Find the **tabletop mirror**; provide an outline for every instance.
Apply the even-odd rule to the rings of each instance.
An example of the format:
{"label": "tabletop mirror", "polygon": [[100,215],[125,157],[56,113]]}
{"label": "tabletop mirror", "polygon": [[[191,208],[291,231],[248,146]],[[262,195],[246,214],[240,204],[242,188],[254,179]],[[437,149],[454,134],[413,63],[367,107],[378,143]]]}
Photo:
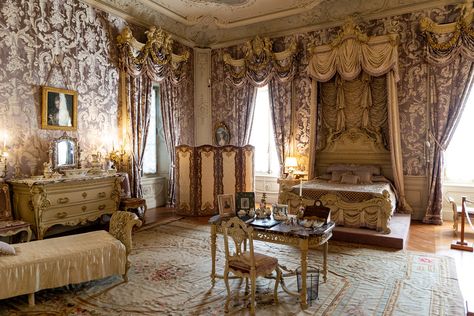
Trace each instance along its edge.
{"label": "tabletop mirror", "polygon": [[77,139],[69,136],[65,133],[60,137],[53,140],[50,145],[50,160],[52,164],[52,167],[56,170],[71,169],[78,168],[79,162],[79,151]]}

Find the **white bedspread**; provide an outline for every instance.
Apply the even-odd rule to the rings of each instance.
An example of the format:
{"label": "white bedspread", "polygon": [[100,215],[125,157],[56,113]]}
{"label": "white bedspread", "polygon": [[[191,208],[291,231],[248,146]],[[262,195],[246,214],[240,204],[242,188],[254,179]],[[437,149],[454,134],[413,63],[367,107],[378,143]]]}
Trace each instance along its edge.
{"label": "white bedspread", "polygon": [[88,233],[36,241],[13,245],[18,255],[14,256],[0,256],[0,299],[36,292],[43,289],[59,287],[69,284],[75,284],[114,275],[121,275],[125,273],[126,263],[126,250],[123,244],[106,231],[96,231]]}

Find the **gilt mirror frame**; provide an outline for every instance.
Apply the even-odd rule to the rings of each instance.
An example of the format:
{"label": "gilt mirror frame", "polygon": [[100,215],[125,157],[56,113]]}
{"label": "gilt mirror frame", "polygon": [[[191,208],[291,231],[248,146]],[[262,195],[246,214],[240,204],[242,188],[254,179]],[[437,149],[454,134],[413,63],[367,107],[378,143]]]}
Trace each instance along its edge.
{"label": "gilt mirror frame", "polygon": [[[79,150],[78,139],[67,135],[66,131],[64,134],[60,137],[52,140],[50,144],[50,161],[54,170],[75,169],[79,168],[79,157],[80,159]],[[74,145],[74,149],[73,156],[74,162],[71,164],[65,164],[58,166],[58,144],[63,141],[71,141]]]}

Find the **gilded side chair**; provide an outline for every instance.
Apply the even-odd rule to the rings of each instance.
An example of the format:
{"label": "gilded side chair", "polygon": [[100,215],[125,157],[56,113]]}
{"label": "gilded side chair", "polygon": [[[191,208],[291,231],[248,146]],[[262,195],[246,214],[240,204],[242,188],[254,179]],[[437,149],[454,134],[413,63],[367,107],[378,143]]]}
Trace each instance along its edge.
{"label": "gilded side chair", "polygon": [[[462,211],[462,209],[461,205],[458,206],[452,197],[448,196],[447,198],[452,208],[453,216],[453,234],[456,236],[458,232],[459,228],[459,219],[461,215]],[[465,209],[466,213],[466,220],[469,222],[470,218],[474,217],[474,208],[470,207],[466,207]]]}
{"label": "gilded side chair", "polygon": [[[229,312],[229,304],[232,297],[229,284],[229,272],[240,278],[245,278],[246,282],[246,291],[248,288],[249,279],[250,279],[251,291],[246,297],[250,296],[250,311],[251,315],[255,315],[256,278],[261,277],[270,276],[275,270],[276,274],[276,278],[273,295],[275,303],[279,303],[277,295],[279,283],[281,279],[281,271],[278,265],[278,259],[270,256],[254,252],[253,238],[252,236],[253,228],[248,226],[236,216],[228,221],[222,223],[224,238],[225,252],[226,260],[224,274],[224,279],[227,291],[227,298],[224,311]],[[235,247],[235,252],[231,253],[231,248],[229,244],[229,239],[233,240]]]}

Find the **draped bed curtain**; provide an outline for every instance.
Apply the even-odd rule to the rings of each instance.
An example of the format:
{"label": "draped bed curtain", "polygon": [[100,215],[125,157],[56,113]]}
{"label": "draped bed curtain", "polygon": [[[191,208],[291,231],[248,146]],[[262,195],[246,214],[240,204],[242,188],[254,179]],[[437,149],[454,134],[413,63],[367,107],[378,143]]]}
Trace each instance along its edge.
{"label": "draped bed curtain", "polygon": [[267,38],[262,39],[258,36],[253,40],[245,43],[242,48],[244,55],[244,59],[233,59],[228,53],[223,56],[228,71],[227,82],[228,90],[226,94],[227,102],[236,103],[234,107],[237,111],[239,128],[237,145],[242,146],[247,144],[250,138],[257,88],[268,84],[271,113],[274,130],[274,138],[281,170],[283,170],[285,158],[290,154],[291,124],[288,124],[291,120],[292,81],[297,70],[296,53],[296,44],[295,39],[291,38],[286,50],[278,52],[272,50],[273,43]]}
{"label": "draped bed curtain", "polygon": [[[350,20],[335,40],[329,45],[318,46],[311,49],[312,55],[308,67],[308,72],[312,79],[312,110],[310,157],[310,177],[315,177],[316,129],[316,119],[317,107],[316,103],[317,87],[317,82],[327,82],[337,74],[341,79],[349,81],[359,76],[362,71],[373,77],[386,76],[387,94],[388,127],[389,131],[389,143],[395,187],[398,192],[398,212],[412,213],[412,210],[405,197],[400,132],[399,114],[397,94],[398,68],[398,36],[394,34],[384,36],[368,37],[359,30]],[[338,115],[339,127],[344,123],[344,116]]]}
{"label": "draped bed curtain", "polygon": [[146,44],[140,43],[133,38],[130,30],[127,26],[118,37],[119,61],[121,87],[122,110],[120,114],[123,129],[122,134],[123,139],[128,145],[130,152],[130,156],[128,168],[130,179],[132,197],[142,197],[143,195],[141,183],[144,153],[149,125],[152,87],[153,82],[160,82],[161,106],[166,145],[171,159],[172,166],[170,171],[168,191],[169,204],[173,204],[175,194],[174,189],[174,149],[179,141],[179,131],[175,108],[179,103],[179,86],[185,77],[181,64],[188,59],[189,55],[187,51],[182,55],[176,55],[172,53],[172,42],[170,35],[159,29],[152,27],[146,32],[148,40]]}
{"label": "draped bed curtain", "polygon": [[438,25],[426,17],[421,20],[420,25],[426,39],[426,58],[429,69],[429,104],[430,110],[428,138],[432,149],[429,153],[429,191],[428,204],[423,222],[433,224],[442,224],[442,192],[444,161],[444,152],[448,146],[463,110],[473,82],[474,40],[474,30],[472,26],[472,4],[463,4],[461,19],[453,23]]}

